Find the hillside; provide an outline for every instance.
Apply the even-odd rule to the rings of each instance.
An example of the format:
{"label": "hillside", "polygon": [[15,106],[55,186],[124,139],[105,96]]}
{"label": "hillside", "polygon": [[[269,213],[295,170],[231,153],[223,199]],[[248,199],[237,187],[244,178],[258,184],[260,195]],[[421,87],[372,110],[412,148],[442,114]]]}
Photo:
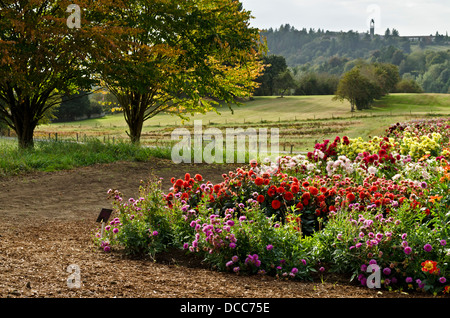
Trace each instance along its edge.
{"label": "hillside", "polygon": [[417,38],[403,37],[396,31],[382,36],[376,34],[372,40],[369,33],[361,34],[353,31],[343,32],[334,32],[322,30],[298,30],[288,24],[276,29],[263,30],[260,35],[266,38],[269,54],[283,56],[286,60],[287,65],[293,70],[294,75],[300,76],[309,72],[324,73],[336,75],[341,75],[352,68],[358,60],[373,62],[390,63],[398,66],[401,77],[408,79],[413,79],[420,84],[425,92],[434,93],[450,93],[450,41],[448,35],[436,35],[428,37]]}

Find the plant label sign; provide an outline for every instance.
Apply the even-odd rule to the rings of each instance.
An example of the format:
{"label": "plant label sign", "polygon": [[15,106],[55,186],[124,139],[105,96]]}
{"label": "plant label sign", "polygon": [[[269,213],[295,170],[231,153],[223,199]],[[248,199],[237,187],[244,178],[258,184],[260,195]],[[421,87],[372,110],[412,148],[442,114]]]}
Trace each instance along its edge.
{"label": "plant label sign", "polygon": [[108,209],[102,208],[102,209],[96,221],[96,222],[101,223],[99,222],[105,223],[107,222],[113,210],[112,209]]}
{"label": "plant label sign", "polygon": [[102,209],[96,221],[102,224],[101,231],[101,237],[103,237],[103,235],[105,224],[108,220],[113,210],[112,209],[108,209],[102,208]]}

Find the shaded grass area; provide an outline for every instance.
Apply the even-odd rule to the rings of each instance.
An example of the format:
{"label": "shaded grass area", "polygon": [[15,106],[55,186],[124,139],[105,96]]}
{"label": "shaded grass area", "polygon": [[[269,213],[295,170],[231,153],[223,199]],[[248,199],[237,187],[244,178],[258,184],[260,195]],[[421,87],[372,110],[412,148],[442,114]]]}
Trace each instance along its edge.
{"label": "shaded grass area", "polygon": [[85,143],[36,141],[34,149],[23,150],[18,148],[17,140],[13,139],[0,139],[0,176],[20,175],[18,174],[34,171],[54,171],[68,169],[100,163],[109,163],[117,161],[145,161],[155,157],[160,158],[170,158],[170,150],[163,148],[157,148],[141,147],[128,143],[119,142],[117,143],[104,143],[97,140],[90,140]]}
{"label": "shaded grass area", "polygon": [[[94,138],[90,138],[87,142],[79,143],[68,141],[35,141],[35,145],[34,149],[19,149],[17,140],[13,138],[0,138],[0,177],[18,175],[29,172],[40,171],[48,172],[72,169],[78,167],[109,163],[120,161],[135,161],[139,162],[150,161],[155,158],[174,160],[171,147],[150,147],[135,145],[128,142],[103,142]],[[209,152],[205,151],[205,145],[203,145],[200,160],[193,146],[186,154],[181,150],[181,156],[184,162],[190,163],[202,162],[206,162],[206,156],[212,157],[215,161],[210,163],[226,164],[227,163],[249,163],[251,159],[260,158],[256,155],[250,153],[248,148],[243,151],[238,151],[236,146],[230,153],[224,151],[221,157],[215,155],[215,151]]]}

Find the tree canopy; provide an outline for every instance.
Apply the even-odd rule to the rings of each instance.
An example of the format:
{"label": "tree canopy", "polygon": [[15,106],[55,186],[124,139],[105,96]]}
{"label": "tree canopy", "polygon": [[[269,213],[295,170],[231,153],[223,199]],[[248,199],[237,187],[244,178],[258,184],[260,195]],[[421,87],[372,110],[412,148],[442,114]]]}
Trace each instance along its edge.
{"label": "tree canopy", "polygon": [[364,63],[356,66],[342,76],[341,81],[340,79],[334,99],[343,100],[348,100],[351,105],[351,111],[360,110],[369,108],[373,101],[382,97],[395,90],[397,84],[400,80],[397,66],[390,64],[377,63],[367,64]]}
{"label": "tree canopy", "polygon": [[288,70],[286,60],[283,56],[271,54],[272,55],[265,55],[263,58],[263,62],[266,67],[263,73],[255,81],[261,85],[255,90],[255,95],[262,96],[270,96],[274,95],[276,87],[276,81],[278,76],[279,76]]}
{"label": "tree canopy", "polygon": [[36,126],[56,104],[60,104],[61,96],[73,94],[80,88],[90,88],[93,82],[90,72],[91,62],[99,57],[107,57],[114,53],[111,40],[117,32],[114,18],[109,15],[113,8],[122,4],[118,1],[113,4],[100,0],[93,3],[83,0],[77,1],[80,8],[88,9],[82,14],[82,28],[69,28],[67,22],[69,15],[66,11],[72,1],[7,1],[0,1],[0,119],[17,133],[20,147],[25,148],[33,146],[33,133]]}
{"label": "tree canopy", "polygon": [[136,32],[121,34],[119,43],[120,53],[111,59],[101,61],[96,67],[102,83],[114,95],[122,106],[129,129],[128,134],[133,142],[139,142],[144,121],[161,112],[171,113],[187,119],[189,114],[214,110],[219,102],[231,105],[237,103],[236,98],[249,96],[258,85],[254,80],[262,71],[262,64],[259,60],[264,48],[260,40],[258,29],[248,28],[249,12],[243,10],[239,1],[229,0],[212,1],[203,0],[191,1],[141,0],[134,2],[134,6],[119,12],[125,22]]}
{"label": "tree canopy", "polygon": [[189,113],[210,111],[219,101],[231,105],[237,97],[249,96],[257,85],[254,81],[263,67],[258,58],[264,49],[257,29],[249,27],[250,13],[242,9],[242,5],[237,0],[203,0],[187,1],[149,0],[97,1],[81,0],[76,2],[80,8],[81,23],[72,29],[67,10],[72,1],[59,0],[41,1],[37,0],[23,1],[0,1],[0,119],[17,133],[20,147],[33,147],[33,131],[39,122],[61,99],[62,95],[71,95],[99,84],[106,86],[114,94],[124,110],[132,141],[138,141],[144,120],[162,111],[171,112],[181,116]]}

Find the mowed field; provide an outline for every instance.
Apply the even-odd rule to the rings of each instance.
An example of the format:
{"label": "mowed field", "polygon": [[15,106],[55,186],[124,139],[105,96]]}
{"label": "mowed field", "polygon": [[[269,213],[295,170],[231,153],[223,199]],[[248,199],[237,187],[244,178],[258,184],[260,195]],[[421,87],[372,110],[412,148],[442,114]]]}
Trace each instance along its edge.
{"label": "mowed field", "polygon": [[[441,116],[450,115],[450,94],[391,94],[376,102],[371,109],[351,113],[348,101],[344,102],[333,100],[333,96],[286,96],[282,98],[278,97],[256,97],[252,100],[244,102],[239,106],[233,105],[233,112],[226,106],[217,108],[217,112],[210,112],[206,114],[197,114],[191,117],[189,121],[183,121],[175,116],[164,114],[158,115],[145,122],[141,140],[144,145],[165,146],[173,145],[176,141],[172,140],[171,135],[176,128],[185,128],[193,132],[194,120],[201,120],[203,131],[209,128],[218,128],[225,134],[227,128],[260,129],[267,128],[270,138],[270,128],[278,128],[279,133],[280,151],[299,152],[310,150],[316,142],[340,136],[359,137],[365,138],[383,133],[388,126],[396,122],[431,116]],[[57,123],[39,126],[35,134],[36,138],[54,138],[65,139],[77,139],[82,142],[84,138],[94,137],[106,141],[127,140],[127,127],[122,113],[118,113],[101,118],[67,123]]]}

